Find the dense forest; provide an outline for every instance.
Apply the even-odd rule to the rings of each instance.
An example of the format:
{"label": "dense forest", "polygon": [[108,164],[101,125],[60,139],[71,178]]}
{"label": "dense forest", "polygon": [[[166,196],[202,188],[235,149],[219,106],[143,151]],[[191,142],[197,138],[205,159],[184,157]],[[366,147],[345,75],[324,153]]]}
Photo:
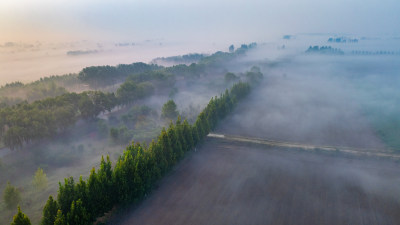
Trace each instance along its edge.
{"label": "dense forest", "polygon": [[[110,161],[117,161],[123,154],[123,147],[134,141],[140,142],[142,146],[150,146],[153,139],[157,140],[164,127],[168,127],[170,121],[195,125],[202,108],[207,105],[209,99],[240,81],[252,84],[262,77],[260,69],[252,64],[238,64],[245,55],[246,51],[255,47],[255,44],[241,46],[235,51],[227,52],[217,52],[189,65],[181,64],[165,67],[141,63],[135,63],[126,65],[139,65],[137,72],[131,70],[128,76],[124,75],[112,81],[106,86],[96,86],[102,79],[106,79],[102,73],[92,73],[90,82],[79,79],[79,74],[71,74],[59,76],[53,76],[29,83],[14,82],[0,87],[0,93],[10,101],[1,103],[0,112],[1,116],[0,153],[0,180],[3,192],[0,207],[5,210],[0,217],[3,222],[10,223],[18,205],[29,215],[31,222],[35,224],[40,222],[42,208],[49,195],[56,196],[58,181],[65,177],[79,177],[83,171],[89,171],[91,167],[100,168],[100,155],[108,155]],[[94,69],[82,71],[94,71],[109,70],[108,66],[99,66]],[[32,98],[27,97],[33,90],[38,94]],[[145,65],[152,66],[151,70],[141,70]],[[89,173],[83,176],[84,181],[89,178]],[[24,218],[21,211],[18,218]],[[105,76],[113,77],[112,73]],[[112,68],[124,67],[119,65]],[[177,121],[178,116],[183,119]]]}
{"label": "dense forest", "polygon": [[[149,145],[138,143],[133,143],[128,146],[113,168],[109,156],[101,159],[100,167],[97,171],[93,168],[87,181],[80,177],[79,182],[75,182],[72,177],[67,178],[59,186],[57,201],[50,196],[43,210],[42,225],[65,224],[89,224],[109,211],[116,205],[125,205],[138,202],[146,196],[152,189],[155,183],[167,173],[184,155],[188,151],[192,149],[207,136],[209,132],[215,128],[219,121],[228,115],[239,100],[246,96],[250,90],[250,84],[239,82],[220,96],[211,99],[206,107],[199,115],[195,123],[191,126],[185,119],[183,123],[179,117],[174,125],[172,120],[168,128],[164,128],[156,141],[152,141]],[[17,214],[14,218],[14,223],[22,219],[28,224],[29,219],[19,209]]]}
{"label": "dense forest", "polygon": [[[92,119],[105,112],[110,112],[115,106],[125,106],[152,95],[157,90],[171,89],[177,79],[196,79],[205,74],[210,74],[220,69],[221,64],[228,62],[241,55],[247,50],[256,47],[255,43],[248,45],[243,45],[233,53],[219,52],[203,58],[197,63],[193,63],[189,65],[182,64],[164,68],[153,64],[148,65],[144,63],[122,64],[115,67],[111,66],[96,66],[84,68],[78,75],[78,79],[91,87],[95,89],[116,83],[125,80],[115,92],[106,92],[95,90],[91,90],[78,93],[68,92],[65,88],[57,86],[54,81],[56,77],[50,78],[50,83],[46,79],[27,85],[17,82],[5,85],[0,90],[10,92],[18,88],[29,88],[30,92],[34,92],[36,97],[27,100],[40,99],[35,101],[17,101],[17,105],[8,98],[4,100],[0,109],[0,140],[3,144],[11,149],[21,148],[24,144],[33,142],[44,138],[48,138],[64,130],[73,125],[80,119]],[[72,79],[70,75],[63,78]]]}

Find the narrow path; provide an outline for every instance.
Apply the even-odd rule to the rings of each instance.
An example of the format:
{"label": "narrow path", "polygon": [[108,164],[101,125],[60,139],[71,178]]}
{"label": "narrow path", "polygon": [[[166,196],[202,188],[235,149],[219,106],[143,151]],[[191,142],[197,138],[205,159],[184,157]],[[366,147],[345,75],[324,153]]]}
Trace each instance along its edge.
{"label": "narrow path", "polygon": [[210,133],[207,137],[214,138],[223,139],[233,141],[252,143],[273,146],[289,148],[299,148],[305,150],[311,151],[316,150],[330,151],[346,153],[357,155],[373,156],[380,157],[392,158],[396,159],[400,159],[400,154],[393,153],[393,151],[388,150],[376,149],[356,148],[341,146],[323,146],[297,143],[263,139],[248,137],[229,135],[224,134]]}

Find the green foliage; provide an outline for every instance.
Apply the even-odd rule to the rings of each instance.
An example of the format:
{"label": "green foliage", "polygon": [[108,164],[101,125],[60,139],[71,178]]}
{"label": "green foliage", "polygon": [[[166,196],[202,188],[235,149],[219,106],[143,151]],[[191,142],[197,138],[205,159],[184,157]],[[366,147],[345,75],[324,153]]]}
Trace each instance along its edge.
{"label": "green foliage", "polygon": [[[204,54],[192,53],[190,54],[182,55],[178,56],[174,56],[157,58],[153,61],[158,62],[156,61],[168,62],[176,64],[178,63],[189,63],[198,61],[204,57]],[[181,64],[183,65],[185,64]]]}
{"label": "green foliage", "polygon": [[76,197],[75,190],[75,186],[74,182],[73,177],[69,177],[68,180],[66,177],[64,180],[64,185],[62,185],[60,181],[59,186],[57,201],[61,210],[64,215],[67,214],[70,210],[71,205],[74,200]]}
{"label": "green foliage", "polygon": [[27,99],[29,102],[42,99],[49,97],[54,97],[67,93],[67,91],[65,88],[57,86],[54,82],[50,82],[48,83],[39,83],[27,91]]}
{"label": "green foliage", "polygon": [[79,94],[71,93],[66,94],[53,98],[44,99],[30,104],[26,103],[22,103],[12,107],[8,107],[0,109],[0,137],[6,146],[12,149],[21,147],[24,143],[53,136],[60,130],[66,129],[77,121],[79,117],[86,118],[93,118],[102,112],[107,110],[110,111],[115,105],[117,101],[113,93],[105,93],[94,91],[96,92],[84,92]]}
{"label": "green foliage", "polygon": [[[207,106],[199,115],[194,125],[190,125],[186,119],[182,122],[179,116],[175,124],[171,122],[168,129],[163,128],[157,140],[157,142],[153,140],[149,146],[133,143],[127,147],[122,156],[119,157],[113,170],[108,155],[105,161],[102,156],[100,167],[97,171],[93,167],[86,182],[80,176],[80,182],[76,185],[72,177],[65,179],[64,184],[59,183],[59,188],[57,201],[59,209],[56,216],[53,216],[57,208],[49,206],[54,204],[50,199],[44,211],[44,217],[54,218],[54,224],[90,224],[98,217],[111,210],[114,205],[119,204],[124,205],[137,202],[144,198],[152,189],[155,183],[175,165],[184,155],[188,151],[194,148],[217,124],[222,119],[232,110],[237,101],[247,95],[250,89],[249,84],[239,82],[219,97],[212,98]],[[112,128],[109,133],[116,138],[121,134],[120,129]],[[51,213],[47,213],[48,208],[52,208]]]}
{"label": "green foliage", "polygon": [[134,106],[125,114],[121,116],[121,118],[123,122],[131,127],[136,127],[136,125],[144,122],[149,117],[157,117],[157,112],[151,108],[147,106],[143,105],[144,106]]}
{"label": "green foliage", "polygon": [[38,168],[38,169],[35,173],[33,180],[33,184],[36,189],[38,190],[42,190],[46,188],[47,188],[48,182],[48,181],[47,177],[42,168]]}
{"label": "green foliage", "polygon": [[[0,106],[3,107],[12,106],[22,102],[25,100],[31,102],[42,99],[50,97],[55,97],[67,93],[67,90],[63,87],[57,85],[54,79],[49,78],[45,80],[41,78],[41,79],[32,83],[24,84],[20,82],[15,82],[5,85],[0,88]],[[64,75],[66,76],[61,76],[64,78],[68,77],[68,75]]]}
{"label": "green foliage", "polygon": [[54,225],[67,225],[67,223],[66,223],[64,215],[63,215],[61,210],[59,210],[58,209],[57,214],[54,221]]}
{"label": "green foliage", "polygon": [[225,74],[224,79],[226,83],[229,83],[237,81],[237,80],[240,78],[233,73],[229,72]]}
{"label": "green foliage", "polygon": [[91,87],[96,88],[103,87],[114,84],[120,80],[121,80],[129,75],[160,69],[161,67],[153,64],[149,65],[144,63],[138,62],[139,63],[127,64],[121,64],[115,67],[111,66],[93,66],[84,68],[79,74],[78,77],[81,81],[88,83]]}
{"label": "green foliage", "polygon": [[162,108],[162,112],[161,117],[165,119],[175,120],[179,114],[177,110],[177,106],[173,100],[169,100],[164,104]]}
{"label": "green foliage", "polygon": [[10,209],[15,208],[21,200],[21,196],[19,190],[15,187],[10,184],[10,182],[7,182],[7,185],[3,193],[3,199],[5,203],[7,208]]}
{"label": "green foliage", "polygon": [[[41,99],[46,96],[54,96],[30,103],[13,99],[2,99],[7,102],[0,103],[0,141],[11,149],[21,148],[24,144],[51,137],[73,125],[78,119],[95,119],[101,112],[109,111],[117,105],[126,105],[154,94],[155,88],[168,89],[174,85],[177,75],[184,79],[198,77],[203,74],[207,74],[220,67],[220,63],[227,62],[257,45],[253,44],[243,45],[233,53],[219,52],[206,57],[201,57],[200,63],[193,63],[189,66],[185,65],[179,65],[166,68],[142,63],[136,63],[128,65],[89,67],[82,70],[77,76],[73,74],[62,76],[55,76],[48,78],[44,78],[39,81],[29,84],[33,98]],[[116,94],[97,91],[87,91],[80,93],[65,93],[65,89],[59,87],[55,84],[66,82],[75,84],[77,77],[81,80],[96,88],[114,83],[124,78],[128,79],[117,89]],[[13,91],[17,88],[24,88],[28,85],[16,82],[0,87],[0,95],[5,92]],[[168,103],[169,108],[165,110],[163,117],[169,119],[176,119],[178,114],[173,104]],[[252,83],[259,81],[260,73],[256,71],[250,71],[247,76]],[[133,136],[129,132],[125,132],[121,140],[128,140]],[[9,107],[8,103],[19,103]]]}
{"label": "green foliage", "polygon": [[31,223],[28,217],[23,213],[22,213],[20,208],[18,205],[18,210],[17,214],[13,217],[13,223],[12,221],[11,225],[31,225]]}
{"label": "green foliage", "polygon": [[[94,168],[91,170],[87,185],[88,196],[87,204],[87,208],[93,218],[101,216],[112,208],[115,202],[116,197],[114,193],[115,193],[112,177],[112,170],[111,161],[107,155],[107,160],[106,162],[102,156],[99,170],[96,172]],[[101,204],[98,203],[101,202]]]}
{"label": "green foliage", "polygon": [[246,73],[246,77],[250,83],[254,84],[258,84],[263,78],[263,74],[261,73],[260,68],[259,68],[255,66],[253,66],[250,71]]}
{"label": "green foliage", "polygon": [[67,221],[66,219],[67,224],[72,225],[72,224],[77,225],[86,225],[90,224],[91,221],[86,209],[83,205],[81,199],[77,199],[79,200],[74,201],[71,203],[70,212],[67,213]]}
{"label": "green foliage", "polygon": [[175,65],[170,67],[165,68],[164,71],[165,71],[170,74],[173,74],[177,76],[183,77],[184,79],[188,79],[199,78],[201,74],[205,72],[206,67],[203,64],[193,63],[188,66],[184,64]]}
{"label": "green foliage", "polygon": [[128,77],[126,81],[130,81],[138,83],[147,82],[151,82],[156,85],[159,86],[164,87],[168,87],[172,86],[175,82],[175,77],[173,74],[160,70],[156,71],[150,71],[142,73],[134,74]]}
{"label": "green foliage", "polygon": [[123,125],[118,128],[114,128],[114,127],[110,129],[110,136],[111,140],[115,143],[124,144],[128,143],[131,139],[132,138],[132,134],[125,125]]}
{"label": "green foliage", "polygon": [[57,213],[59,211],[58,206],[56,201],[54,201],[52,196],[49,196],[49,198],[46,203],[46,204],[43,209],[43,217],[41,221],[41,225],[53,225],[56,219]]}
{"label": "green foliage", "polygon": [[118,99],[120,103],[124,104],[128,104],[136,101],[143,98],[150,96],[154,93],[154,86],[150,83],[148,82],[144,82],[138,83],[132,80],[128,80],[122,84],[117,90],[116,94]]}

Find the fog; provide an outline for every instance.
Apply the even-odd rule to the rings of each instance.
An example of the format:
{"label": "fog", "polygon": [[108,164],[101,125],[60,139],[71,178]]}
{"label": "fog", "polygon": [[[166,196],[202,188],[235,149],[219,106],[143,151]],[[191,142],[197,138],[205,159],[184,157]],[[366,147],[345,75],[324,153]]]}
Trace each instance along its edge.
{"label": "fog", "polygon": [[[269,49],[261,47],[248,56],[253,60],[258,59],[265,77],[263,83],[260,84],[246,101],[238,107],[237,111],[220,129],[232,134],[258,137],[277,140],[298,142],[308,144],[344,146],[383,149],[390,146],[385,145],[377,135],[376,121],[391,121],[394,114],[398,116],[398,100],[399,93],[396,87],[399,85],[398,70],[400,63],[400,56],[363,56],[347,54],[353,50],[362,47],[357,44],[343,44],[338,46],[346,51],[345,55],[296,54],[287,47],[288,50],[279,50],[274,60],[267,60],[270,53]],[[376,45],[377,41],[362,41],[363,45],[370,49],[388,48],[385,40],[381,40],[382,45]],[[391,42],[391,49],[399,49],[399,42]]]}
{"label": "fog", "polygon": [[149,63],[153,58],[181,55],[194,52],[209,54],[219,50],[224,50],[227,46],[218,46],[214,44],[194,45],[188,45],[183,43],[167,42],[160,40],[142,40],[138,42],[127,42],[131,45],[124,45],[119,42],[102,42],[84,41],[55,43],[49,42],[41,42],[30,44],[26,44],[22,42],[11,42],[0,45],[0,85],[16,81],[20,81],[25,83],[34,81],[42,77],[72,73],[77,73],[85,67],[100,65],[108,65],[129,64],[135,62],[142,62]]}
{"label": "fog", "polygon": [[[345,0],[324,2],[313,0],[296,1],[292,0],[280,1],[276,0],[266,1],[257,0],[245,1],[171,1],[158,0],[144,1],[128,1],[124,0],[110,1],[83,1],[15,0],[17,1],[6,0],[0,2],[0,84],[18,80],[26,82],[45,76],[79,72],[83,67],[94,65],[129,63],[136,61],[148,62],[153,58],[197,52],[209,53],[224,49],[230,44],[274,42],[284,35],[291,35],[295,38],[302,34],[336,34],[374,38],[383,36],[399,38],[396,21],[400,21],[400,4],[394,0],[343,1]],[[68,52],[85,53],[89,54],[67,54]]]}
{"label": "fog", "polygon": [[[0,142],[0,189],[4,189],[8,180],[17,187],[22,196],[21,205],[34,224],[39,223],[42,215],[42,208],[50,194],[57,196],[58,182],[71,175],[77,181],[80,175],[87,179],[91,167],[99,165],[101,155],[109,155],[114,164],[130,141],[150,142],[158,136],[163,126],[168,126],[170,121],[160,117],[164,102],[174,99],[180,115],[192,123],[211,98],[219,95],[232,85],[223,78],[227,72],[232,72],[243,81],[249,81],[246,72],[256,65],[264,75],[263,81],[253,83],[251,92],[226,119],[220,122],[215,132],[219,133],[306,144],[355,147],[364,150],[387,151],[394,155],[400,148],[400,90],[400,34],[398,28],[400,4],[397,0],[336,1],[296,0],[205,1],[157,0],[142,1],[70,0],[53,1],[49,0],[5,0],[0,2],[0,86],[16,81],[27,83],[52,75],[75,74],[87,66],[129,64],[134,62],[159,63],[170,66],[181,62],[163,61],[162,57],[179,56],[192,53],[209,55],[219,51],[228,52],[231,44],[238,50],[241,45],[256,42],[258,47],[235,55],[233,60],[222,59],[223,64],[215,65],[205,63],[199,66],[211,66],[203,73],[190,68],[167,85],[158,80],[152,81],[155,89],[153,94],[127,105],[118,105],[110,112],[104,112],[98,118],[84,119],[80,117],[67,128],[50,137],[26,142],[19,150],[11,151]],[[176,211],[177,216],[196,217],[205,224],[223,222],[224,216],[232,223],[245,224],[250,214],[262,224],[269,223],[274,224],[274,214],[287,219],[287,224],[294,224],[302,219],[303,225],[316,218],[334,223],[328,218],[335,217],[338,224],[367,221],[380,221],[384,224],[396,224],[399,207],[399,164],[388,159],[364,158],[337,153],[305,152],[272,147],[240,145],[226,141],[212,141],[209,137],[160,183],[161,194],[154,190],[156,197],[144,203],[139,210],[147,211],[145,219],[170,218],[171,206],[162,199],[167,197],[174,207],[183,202],[181,209],[189,211]],[[49,177],[47,190],[39,192],[32,186],[33,173],[42,167]],[[65,91],[82,91],[94,88],[75,76]],[[9,223],[16,212],[15,208],[0,212],[0,224]],[[105,92],[115,92],[128,74],[116,83],[99,89]],[[16,93],[12,87],[2,97],[27,98],[27,94]],[[112,137],[111,129],[117,129],[119,137]],[[1,198],[0,209],[7,209]],[[32,101],[49,96],[42,94]],[[261,205],[252,212],[250,206]],[[333,203],[337,211],[329,211]],[[200,199],[201,205],[197,205],[195,199]],[[156,202],[156,212],[151,202]]]}

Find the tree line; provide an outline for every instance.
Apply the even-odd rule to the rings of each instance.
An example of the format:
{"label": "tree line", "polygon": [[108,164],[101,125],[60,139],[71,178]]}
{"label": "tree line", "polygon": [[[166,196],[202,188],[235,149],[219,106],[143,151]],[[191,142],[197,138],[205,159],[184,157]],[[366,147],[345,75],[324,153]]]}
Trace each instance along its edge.
{"label": "tree line", "polygon": [[75,123],[79,119],[91,119],[97,117],[101,112],[111,111],[116,105],[126,105],[132,103],[137,100],[150,96],[154,93],[154,88],[152,84],[147,82],[139,83],[128,81],[120,86],[116,93],[106,93],[99,91],[88,91],[80,93],[67,93],[56,97],[52,97],[30,103],[26,101],[13,106],[0,108],[0,139],[5,145],[11,149],[21,148],[26,143],[31,143],[33,141],[51,137],[59,132],[64,130]]}
{"label": "tree line", "polygon": [[[15,105],[11,106],[0,107],[0,139],[5,145],[11,149],[21,148],[24,144],[52,136],[74,124],[79,119],[88,119],[93,118],[103,112],[108,111],[118,105],[128,105],[140,99],[153,95],[156,88],[171,88],[175,82],[175,76],[189,77],[192,78],[197,77],[221,63],[229,61],[249,49],[253,48],[257,45],[253,43],[249,45],[243,45],[233,53],[217,52],[212,55],[202,58],[198,64],[194,63],[188,66],[181,65],[164,68],[153,64],[149,65],[144,63],[122,64],[115,67],[109,66],[98,66],[85,68],[79,73],[78,78],[88,83],[89,85],[100,86],[112,83],[117,79],[125,76],[126,80],[115,93],[104,93],[100,91],[87,91],[79,94],[75,93],[67,93],[54,97],[50,97],[30,103],[25,101]],[[260,73],[252,73],[247,77],[251,80],[256,79]],[[6,87],[23,86],[23,83],[15,82]]]}
{"label": "tree line", "polygon": [[[122,156],[120,156],[113,169],[109,157],[102,157],[99,169],[92,168],[89,176],[85,181],[81,176],[78,182],[74,181],[73,177],[65,178],[64,183],[59,183],[58,195],[56,201],[51,195],[43,209],[42,225],[90,224],[105,213],[109,211],[116,205],[125,205],[138,202],[150,193],[155,183],[167,173],[184,155],[188,151],[192,149],[206,137],[208,133],[216,127],[218,123],[232,111],[238,100],[246,96],[250,90],[250,84],[239,82],[220,96],[211,99],[208,104],[198,116],[194,124],[190,125],[187,120],[182,121],[179,117],[175,123],[171,122],[168,128],[163,128],[156,142],[152,141],[149,145],[138,143],[133,143],[127,147]],[[19,210],[17,215],[19,219],[27,217]]]}
{"label": "tree line", "polygon": [[115,84],[119,80],[124,80],[128,76],[134,74],[146,72],[162,68],[160,66],[153,64],[148,64],[140,62],[129,64],[122,64],[115,66],[93,66],[84,68],[78,75],[78,79],[86,83],[90,86],[94,88],[98,88],[107,86],[111,84]]}
{"label": "tree line", "polygon": [[[174,75],[185,77],[197,77],[201,74],[207,72],[207,70],[214,69],[221,66],[221,64],[229,61],[240,55],[243,55],[247,51],[256,47],[257,43],[250,43],[249,45],[243,44],[236,51],[228,52],[224,52],[220,51],[208,56],[197,54],[191,54],[177,57],[186,60],[195,58],[198,63],[193,63],[188,66],[184,64],[181,64],[169,67],[165,67],[154,64],[148,64],[140,62],[129,64],[122,64],[115,66],[93,66],[84,68],[78,75],[79,79],[93,88],[101,88],[125,79],[129,79],[134,81],[139,80],[145,81],[148,77],[157,78],[151,80],[168,81],[169,83],[174,81]],[[175,59],[174,57],[170,57],[171,59]]]}

